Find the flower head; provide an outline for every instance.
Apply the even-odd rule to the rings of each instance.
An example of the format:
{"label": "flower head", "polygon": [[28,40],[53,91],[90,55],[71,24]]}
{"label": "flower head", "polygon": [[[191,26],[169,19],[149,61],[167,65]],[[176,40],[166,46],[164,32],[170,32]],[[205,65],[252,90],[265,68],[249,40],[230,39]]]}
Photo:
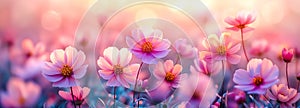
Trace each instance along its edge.
{"label": "flower head", "polygon": [[247,70],[241,69],[236,70],[234,74],[233,81],[238,85],[235,85],[235,89],[236,88],[246,91],[251,94],[264,94],[268,88],[275,84],[279,81],[278,76],[279,78],[279,70],[277,66],[272,63],[269,59],[262,59],[264,60],[258,59],[251,59],[247,65]]}
{"label": "flower head", "polygon": [[172,60],[168,60],[163,63],[162,62],[158,62],[157,66],[154,71],[154,76],[160,80],[162,80],[170,85],[171,87],[176,88],[178,87],[180,78],[182,78],[180,74],[180,73],[182,70],[182,66],[179,64],[174,65],[173,61]]}
{"label": "flower head", "polygon": [[[86,87],[81,88],[80,86],[76,86],[72,87],[73,94],[75,103],[77,105],[81,105],[84,101],[85,99],[88,95],[90,91],[90,89]],[[64,99],[68,101],[73,101],[72,98],[72,94],[69,92],[63,91],[59,91],[58,94]]]}
{"label": "flower head", "polygon": [[129,47],[129,48],[131,51],[137,58],[142,59],[143,62],[148,64],[152,64],[157,63],[157,59],[163,58],[164,57],[168,54],[170,50],[168,49],[170,46],[170,41],[166,40],[167,39],[162,39],[163,35],[163,33],[162,32],[158,30],[154,30],[150,35],[145,35],[142,31],[138,29],[139,30],[134,30],[132,33],[132,37],[126,37],[126,42]]}
{"label": "flower head", "polygon": [[198,48],[196,48],[191,45],[189,45],[186,39],[179,39],[177,40],[176,40],[174,45],[176,49],[176,51],[181,55],[179,56],[190,58],[196,57],[194,56],[196,55],[198,50],[196,49]]}
{"label": "flower head", "polygon": [[252,45],[251,43],[251,48],[250,52],[252,55],[261,56],[266,53],[270,50],[270,48],[269,44],[267,40],[264,39],[262,40],[253,41]]}
{"label": "flower head", "polygon": [[283,60],[287,63],[291,62],[292,59],[294,54],[294,50],[293,49],[289,49],[289,50],[285,48],[282,50],[282,56]]}
{"label": "flower head", "polygon": [[249,31],[255,30],[254,29],[254,28],[247,26],[252,23],[256,20],[256,17],[252,14],[248,13],[244,13],[240,12],[235,18],[231,17],[229,17],[225,18],[225,22],[232,26],[233,27],[230,27],[226,28],[230,30],[237,31],[241,30],[245,33]]}
{"label": "flower head", "polygon": [[86,58],[85,54],[81,51],[76,51],[78,50],[70,46],[65,49],[66,50],[59,49],[54,51],[50,54],[50,58],[51,62],[46,62],[44,67],[42,75],[48,80],[51,82],[53,82],[53,86],[56,87],[69,87],[76,86],[76,79],[80,79],[81,78],[85,75],[88,65],[84,65],[85,60]]}
{"label": "flower head", "polygon": [[98,72],[101,77],[106,80],[108,80],[109,81],[105,84],[108,86],[123,86],[127,88],[131,88],[129,84],[134,84],[135,82],[135,80],[134,80],[137,73],[140,65],[138,64],[129,64],[132,58],[132,53],[126,48],[119,49],[115,47],[109,47],[105,49],[103,53],[103,57],[99,57],[99,58],[97,61],[97,63],[100,68]]}
{"label": "flower head", "polygon": [[274,85],[269,89],[271,90],[268,90],[266,94],[271,100],[275,100],[279,102],[280,104],[280,108],[290,108],[294,107],[291,105],[295,103],[300,99],[300,93],[297,93],[297,90],[293,88],[288,88],[286,85],[282,84],[276,84],[278,85]]}
{"label": "flower head", "polygon": [[27,83],[20,79],[16,78],[11,78],[8,83],[7,88],[7,92],[5,93],[1,93],[1,102],[4,107],[31,107],[36,104],[41,92],[41,90],[40,86],[32,82],[29,82]]}
{"label": "flower head", "polygon": [[232,64],[236,64],[240,61],[241,57],[240,55],[236,54],[240,49],[241,44],[237,43],[230,38],[231,35],[227,33],[222,33],[221,37],[219,39],[217,35],[211,35],[208,37],[208,41],[211,47],[210,49],[209,49],[212,54],[212,58],[215,60],[219,61],[223,60],[227,60],[228,62]]}

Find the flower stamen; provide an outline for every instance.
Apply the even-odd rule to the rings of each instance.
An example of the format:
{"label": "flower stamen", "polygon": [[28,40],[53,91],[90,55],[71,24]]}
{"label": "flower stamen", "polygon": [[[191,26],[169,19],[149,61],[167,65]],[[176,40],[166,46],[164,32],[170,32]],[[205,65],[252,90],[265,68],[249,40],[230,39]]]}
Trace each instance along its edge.
{"label": "flower stamen", "polygon": [[122,74],[123,72],[123,67],[119,65],[114,65],[113,69],[115,74]]}
{"label": "flower stamen", "polygon": [[223,45],[221,45],[217,47],[216,52],[220,55],[225,55],[226,53],[226,47]]}
{"label": "flower stamen", "polygon": [[261,85],[263,82],[263,78],[259,77],[255,77],[254,79],[253,77],[253,83],[257,86]]}
{"label": "flower stamen", "polygon": [[63,65],[63,66],[60,71],[61,71],[62,75],[65,77],[70,77],[73,73],[73,68],[68,65]]}
{"label": "flower stamen", "polygon": [[141,47],[142,47],[142,51],[148,53],[152,51],[153,50],[153,46],[151,42],[147,41],[143,43]]}
{"label": "flower stamen", "polygon": [[170,72],[167,72],[165,78],[165,80],[170,82],[174,80],[176,76]]}

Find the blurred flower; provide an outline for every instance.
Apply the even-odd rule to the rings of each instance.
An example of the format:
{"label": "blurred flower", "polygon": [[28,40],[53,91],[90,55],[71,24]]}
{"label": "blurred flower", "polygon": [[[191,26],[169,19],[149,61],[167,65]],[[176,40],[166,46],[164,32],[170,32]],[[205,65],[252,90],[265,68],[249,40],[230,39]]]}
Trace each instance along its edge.
{"label": "blurred flower", "polygon": [[234,74],[233,81],[238,85],[235,85],[235,89],[236,88],[246,91],[250,94],[264,94],[268,88],[275,84],[279,81],[278,76],[279,78],[279,70],[277,66],[273,64],[270,60],[265,58],[266,59],[260,60],[262,59],[251,59],[247,65],[247,70],[241,69],[236,70]]}
{"label": "blurred flower", "polygon": [[280,108],[292,108],[293,106],[292,104],[296,103],[300,98],[300,93],[297,93],[297,90],[293,88],[289,88],[284,84],[276,84],[278,85],[274,85],[269,89],[271,90],[268,90],[266,94],[271,100],[275,100],[276,101],[280,104]]}
{"label": "blurred flower", "polygon": [[175,41],[174,45],[176,49],[176,50],[180,55],[182,57],[191,58],[195,57],[195,54],[196,56],[198,50],[196,49],[198,48],[196,48],[191,45],[189,45],[186,39],[179,39]]}
{"label": "blurred flower", "polygon": [[105,84],[108,86],[123,86],[127,88],[131,88],[129,84],[134,84],[135,82],[135,78],[138,71],[140,65],[138,64],[129,64],[132,58],[132,53],[126,48],[119,49],[115,47],[109,47],[104,50],[103,55],[105,57],[99,57],[99,60],[98,58],[97,63],[100,68],[100,69],[98,72],[101,77],[106,80],[108,80],[109,81]]}
{"label": "blurred flower", "polygon": [[73,47],[69,46],[64,50],[61,49],[55,50],[51,53],[50,58],[51,62],[45,62],[45,66],[44,66],[42,74],[48,81],[53,82],[53,87],[69,87],[76,86],[76,79],[79,79],[83,77],[86,73],[88,65],[84,65],[85,60],[86,58],[85,54],[81,51],[76,51],[78,50]]}
{"label": "blurred flower", "polygon": [[167,83],[172,87],[174,88],[178,88],[179,84],[179,80],[181,79],[182,81],[181,77],[182,79],[184,75],[181,75],[180,73],[182,70],[182,66],[179,64],[175,64],[175,66],[172,60],[166,60],[164,63],[160,62],[158,62],[154,71],[154,75],[158,80],[162,80]]}
{"label": "blurred flower", "polygon": [[282,50],[282,56],[283,60],[287,63],[291,62],[292,59],[294,54],[294,50],[293,49],[289,49],[289,50],[285,48]]}
{"label": "blurred flower", "polygon": [[220,64],[208,62],[204,60],[200,60],[196,59],[194,61],[194,65],[196,66],[190,66],[190,71],[196,72],[200,72],[209,76],[215,74],[219,72],[221,68],[221,65]]}
{"label": "blurred flower", "polygon": [[229,102],[230,101],[234,101],[236,103],[241,104],[245,102],[246,100],[246,96],[245,92],[238,89],[234,89],[234,90],[228,93]]}
{"label": "blurred flower", "polygon": [[11,78],[8,83],[7,88],[7,92],[5,93],[2,92],[1,95],[1,102],[4,107],[30,107],[34,106],[39,98],[41,93],[41,89],[40,86],[32,82],[25,83],[23,80],[16,78]]}
{"label": "blurred flower", "polygon": [[[80,86],[75,86],[73,87],[72,87],[74,99],[76,105],[80,105],[84,102],[86,97],[87,97],[90,92],[90,88],[86,87],[81,88]],[[64,99],[68,101],[73,101],[72,96],[73,95],[69,92],[63,91],[59,91],[58,94]]]}
{"label": "blurred flower", "polygon": [[299,82],[300,80],[300,72],[298,73],[297,73],[296,77]]}
{"label": "blurred flower", "polygon": [[219,102],[215,102],[210,108],[220,108],[220,103]]}
{"label": "blurred flower", "polygon": [[235,18],[231,17],[227,17],[225,18],[225,22],[232,26],[233,27],[230,27],[226,28],[230,30],[237,31],[242,30],[244,34],[245,32],[246,34],[246,32],[254,30],[254,28],[248,26],[248,24],[249,24],[253,23],[256,19],[256,18],[253,14],[249,13],[241,12],[240,13],[239,12]]}
{"label": "blurred flower", "polygon": [[[17,48],[12,49],[18,51],[12,51],[11,59],[12,63],[12,73],[19,77],[24,79],[28,79],[33,77],[42,71],[43,62],[48,59],[48,54],[45,50],[45,46],[44,44],[40,42],[35,45],[33,43],[30,39],[24,39],[22,42],[22,50],[20,50]],[[20,60],[15,60],[18,59]]]}
{"label": "blurred flower", "polygon": [[157,63],[157,59],[163,58],[164,57],[168,54],[170,50],[167,48],[169,48],[171,44],[169,40],[165,39],[161,39],[163,38],[163,34],[162,32],[158,30],[154,30],[150,35],[145,35],[142,31],[138,29],[139,30],[133,30],[132,32],[132,36],[130,37],[126,37],[126,42],[129,47],[129,48],[131,51],[137,58],[142,59],[143,62],[149,64],[153,64]]}
{"label": "blurred flower", "polygon": [[267,44],[269,44],[267,40],[263,39],[264,40],[256,40],[252,42],[250,52],[252,55],[258,56],[262,56],[263,54],[268,52],[270,48],[271,47]]}
{"label": "blurred flower", "polygon": [[236,64],[240,62],[241,56],[237,54],[236,53],[240,50],[240,46],[242,46],[238,43],[235,43],[231,38],[229,33],[222,33],[222,34],[219,39],[217,35],[211,35],[208,37],[208,41],[211,47],[209,50],[212,52],[212,56],[214,60],[220,61],[222,60],[226,60],[230,63],[232,64]]}

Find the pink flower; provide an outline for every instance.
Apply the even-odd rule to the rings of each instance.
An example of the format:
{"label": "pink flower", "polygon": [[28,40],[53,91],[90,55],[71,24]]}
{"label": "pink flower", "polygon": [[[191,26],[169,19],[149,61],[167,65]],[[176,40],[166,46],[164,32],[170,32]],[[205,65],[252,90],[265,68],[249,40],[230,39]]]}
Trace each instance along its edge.
{"label": "pink flower", "polygon": [[134,84],[135,82],[135,78],[138,71],[140,65],[138,64],[129,64],[132,58],[132,53],[126,48],[119,49],[115,47],[109,47],[104,50],[103,55],[105,57],[99,57],[99,60],[98,58],[97,63],[100,68],[98,72],[101,77],[106,80],[108,80],[109,81],[105,84],[108,86],[123,86],[127,88],[131,88],[129,84]]}
{"label": "pink flower", "polygon": [[169,40],[166,39],[162,39],[163,35],[163,33],[162,32],[158,30],[154,30],[150,35],[145,35],[142,31],[138,29],[139,30],[133,30],[132,33],[132,37],[126,37],[126,42],[129,47],[129,48],[131,51],[137,58],[142,59],[143,62],[149,64],[153,64],[157,63],[157,59],[163,58],[168,55],[168,54],[170,50],[168,49],[170,46],[171,45]]}
{"label": "pink flower", "polygon": [[271,89],[267,91],[266,95],[272,100],[274,100],[278,102],[279,104],[280,102],[280,108],[290,108],[294,107],[291,105],[295,103],[300,99],[300,93],[297,93],[297,90],[293,88],[288,88],[286,85],[282,84],[276,84],[278,85],[274,85],[270,88]]}
{"label": "pink flower", "polygon": [[81,51],[76,51],[78,50],[70,46],[64,50],[60,49],[56,50],[51,53],[50,58],[51,62],[45,62],[45,66],[44,66],[42,74],[48,81],[53,82],[53,86],[56,87],[69,87],[76,86],[76,79],[79,79],[83,77],[86,73],[86,72],[88,65],[84,65],[84,63],[86,58],[85,54]]}
{"label": "pink flower", "polygon": [[235,88],[242,89],[240,90],[246,91],[251,94],[264,94],[268,88],[275,84],[279,81],[278,76],[279,78],[279,70],[277,66],[272,63],[269,59],[262,59],[264,60],[258,59],[251,59],[247,65],[247,70],[241,69],[236,70],[234,74],[233,81],[238,85],[235,85]]}
{"label": "pink flower", "polygon": [[[86,87],[81,88],[80,86],[75,86],[73,87],[72,87],[74,99],[76,105],[81,105],[84,101],[85,99],[88,95],[90,91],[90,89]],[[59,91],[58,94],[64,99],[68,101],[73,101],[72,98],[72,94],[69,92],[63,91]]]}
{"label": "pink flower", "polygon": [[251,48],[250,52],[252,55],[261,56],[269,51],[270,48],[269,44],[267,40],[263,39],[264,40],[259,40],[253,41],[252,45],[251,43]]}
{"label": "pink flower", "polygon": [[174,65],[173,61],[172,60],[168,60],[163,63],[162,62],[158,62],[154,71],[154,76],[160,81],[162,81],[169,84],[169,86],[174,88],[178,88],[179,84],[179,80],[184,77],[180,73],[182,70],[182,66],[179,64]]}
{"label": "pink flower", "polygon": [[227,33],[222,33],[222,34],[219,39],[217,35],[211,35],[208,37],[208,41],[210,45],[211,48],[209,50],[211,51],[213,59],[219,61],[223,60],[227,60],[228,62],[232,64],[236,64],[240,62],[241,56],[237,54],[236,54],[240,49],[241,44],[234,42],[233,39],[230,38],[231,35]]}
{"label": "pink flower", "polygon": [[37,101],[40,96],[41,90],[40,86],[32,82],[29,82],[27,83],[20,79],[16,78],[11,78],[8,83],[7,88],[7,92],[5,93],[2,92],[1,95],[1,102],[4,107],[31,107],[35,105]]}
{"label": "pink flower", "polygon": [[196,72],[200,72],[204,74],[209,76],[217,73],[221,70],[221,65],[217,63],[208,62],[204,60],[199,60],[195,59],[194,62],[195,66],[190,66],[190,71]]}
{"label": "pink flower", "polygon": [[176,39],[174,46],[176,50],[180,55],[180,56],[188,58],[192,58],[196,56],[194,55],[196,55],[198,50],[196,49],[198,48],[196,48],[191,45],[189,45],[186,39],[178,39],[177,41]]}
{"label": "pink flower", "polygon": [[254,29],[254,28],[247,26],[252,23],[256,20],[256,17],[252,14],[248,13],[244,13],[240,12],[235,18],[231,17],[229,17],[225,18],[225,22],[232,26],[233,27],[230,27],[226,28],[230,30],[237,31],[241,30],[245,33],[249,31],[255,30]]}
{"label": "pink flower", "polygon": [[287,50],[285,47],[282,51],[282,56],[283,60],[287,63],[291,62],[292,59],[294,54],[294,50],[292,49]]}

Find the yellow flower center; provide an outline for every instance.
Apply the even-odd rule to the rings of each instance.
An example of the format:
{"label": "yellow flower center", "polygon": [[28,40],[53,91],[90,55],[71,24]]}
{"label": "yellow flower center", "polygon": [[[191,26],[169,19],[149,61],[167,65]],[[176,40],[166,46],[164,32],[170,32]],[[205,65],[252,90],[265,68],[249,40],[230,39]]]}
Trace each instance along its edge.
{"label": "yellow flower center", "polygon": [[254,79],[253,77],[253,83],[257,86],[261,85],[263,82],[263,78],[259,77],[255,77]]}
{"label": "yellow flower center", "polygon": [[60,72],[61,70],[61,72],[64,77],[70,77],[73,73],[73,68],[68,65],[64,65],[61,69]]}
{"label": "yellow flower center", "polygon": [[216,52],[220,55],[225,55],[226,53],[226,47],[223,45],[217,47]]}
{"label": "yellow flower center", "polygon": [[122,67],[119,65],[114,65],[113,69],[115,74],[119,74],[123,73],[123,67]]}
{"label": "yellow flower center", "polygon": [[165,78],[166,81],[170,81],[170,82],[174,80],[176,76],[170,72],[167,72]]}
{"label": "yellow flower center", "polygon": [[238,25],[237,28],[242,29],[246,27],[245,25]]}
{"label": "yellow flower center", "polygon": [[147,41],[148,42],[143,43],[142,46],[142,51],[148,53],[152,51],[153,50],[153,46],[152,43]]}

